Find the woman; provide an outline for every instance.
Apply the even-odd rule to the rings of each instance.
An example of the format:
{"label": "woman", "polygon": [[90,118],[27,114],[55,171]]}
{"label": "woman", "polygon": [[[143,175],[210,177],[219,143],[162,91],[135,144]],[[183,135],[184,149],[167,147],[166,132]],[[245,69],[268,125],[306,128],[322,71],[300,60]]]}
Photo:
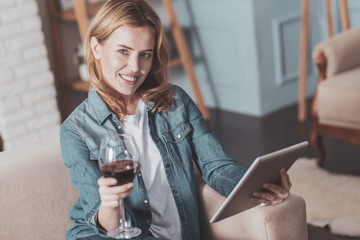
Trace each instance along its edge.
{"label": "woman", "polygon": [[[93,20],[85,40],[88,66],[92,85],[88,97],[63,123],[60,135],[62,152],[65,164],[70,172],[73,183],[80,193],[80,197],[70,212],[70,218],[75,225],[66,234],[66,239],[102,239],[106,238],[102,230],[108,231],[119,226],[119,199],[124,198],[126,211],[133,224],[143,230],[139,239],[200,239],[194,171],[194,162],[207,184],[226,197],[247,170],[226,154],[214,133],[209,131],[201,113],[187,94],[180,87],[168,85],[167,67],[169,60],[169,50],[159,17],[144,0],[109,0],[100,10]],[[116,179],[102,177],[98,165],[97,158],[100,142],[103,136],[113,132],[124,133],[134,136],[140,152],[142,168],[132,183],[116,186]],[[288,197],[291,183],[285,171],[282,171],[282,182],[280,186],[270,184],[267,188],[273,193],[254,193],[254,200],[271,205],[278,204]]]}

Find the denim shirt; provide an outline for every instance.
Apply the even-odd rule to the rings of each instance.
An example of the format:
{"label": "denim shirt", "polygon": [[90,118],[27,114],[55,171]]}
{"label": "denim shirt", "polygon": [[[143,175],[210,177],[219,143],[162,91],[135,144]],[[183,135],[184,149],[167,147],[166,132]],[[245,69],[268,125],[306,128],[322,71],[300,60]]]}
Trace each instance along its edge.
{"label": "denim shirt", "polygon": [[[183,240],[195,240],[200,239],[200,231],[196,190],[194,174],[194,163],[198,168],[202,177],[208,185],[224,196],[228,195],[247,170],[226,154],[214,133],[208,130],[205,120],[196,105],[183,89],[176,86],[171,86],[174,101],[170,111],[150,113],[155,103],[146,103],[148,114],[150,134],[161,155],[169,185],[175,200],[181,223]],[[101,175],[97,160],[100,142],[103,136],[111,132],[123,133],[123,126],[114,113],[110,111],[96,91],[91,89],[86,100],[76,108],[73,112],[63,123],[60,134],[61,148],[64,163],[70,173],[73,184],[80,193],[80,197],[70,212],[70,219],[74,224],[67,232],[66,239],[74,239],[99,234],[94,218],[100,205],[97,180]],[[143,235],[148,234],[152,218],[149,198],[141,173],[134,178],[134,192],[125,199],[125,212],[131,219],[133,224],[141,229]]]}

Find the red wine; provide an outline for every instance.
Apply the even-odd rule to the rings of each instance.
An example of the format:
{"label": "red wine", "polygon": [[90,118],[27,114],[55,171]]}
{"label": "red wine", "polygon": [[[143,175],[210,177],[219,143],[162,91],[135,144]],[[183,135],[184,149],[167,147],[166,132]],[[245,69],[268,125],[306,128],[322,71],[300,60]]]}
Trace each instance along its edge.
{"label": "red wine", "polygon": [[100,169],[104,177],[112,177],[117,179],[117,185],[122,185],[133,181],[136,172],[139,165],[138,162],[130,160],[120,160],[122,161],[118,161],[104,164]]}

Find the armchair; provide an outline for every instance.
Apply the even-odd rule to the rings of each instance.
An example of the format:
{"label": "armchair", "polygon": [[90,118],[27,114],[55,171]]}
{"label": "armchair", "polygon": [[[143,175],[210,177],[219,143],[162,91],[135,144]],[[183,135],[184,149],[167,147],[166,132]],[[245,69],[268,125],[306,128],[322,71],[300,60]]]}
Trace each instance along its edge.
{"label": "armchair", "polygon": [[[58,137],[57,136],[37,142],[29,144],[18,149],[7,150],[0,153],[0,204],[1,208],[0,227],[0,239],[12,240],[25,239],[42,239],[63,240],[67,229],[71,226],[68,215],[70,209],[78,198],[78,193],[71,183],[70,176],[63,164]],[[256,240],[307,240],[307,232],[305,202],[300,196],[292,195],[283,203],[275,207],[257,207],[214,224],[208,224],[211,216],[222,202],[224,198],[205,184],[197,173],[199,203],[201,207],[200,211],[202,239],[207,240],[251,239]]]}
{"label": "armchair", "polygon": [[315,95],[313,100],[311,114],[312,125],[311,138],[311,143],[318,155],[317,161],[320,166],[323,162],[325,153],[322,141],[322,136],[327,136],[342,139],[354,144],[360,144],[360,28],[355,28],[343,32],[325,41],[320,43],[314,48],[313,55],[317,68],[319,76]]}

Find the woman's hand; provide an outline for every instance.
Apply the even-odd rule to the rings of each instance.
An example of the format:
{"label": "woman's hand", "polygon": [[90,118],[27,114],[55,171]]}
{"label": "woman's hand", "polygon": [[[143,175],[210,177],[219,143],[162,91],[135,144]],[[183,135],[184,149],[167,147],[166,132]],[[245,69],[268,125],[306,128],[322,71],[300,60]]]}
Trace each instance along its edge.
{"label": "woman's hand", "polygon": [[[134,189],[134,185],[132,182],[121,185],[117,185],[117,180],[110,177],[106,178],[102,176],[98,180],[99,189],[99,193],[101,201],[100,206],[98,212],[97,224],[99,224],[101,228],[105,229],[107,231],[117,228],[119,226],[120,216],[120,211],[119,209],[120,205],[119,200],[127,197],[131,194]],[[139,164],[137,171],[135,175],[140,171],[142,166]]]}
{"label": "woman's hand", "polygon": [[117,180],[114,178],[109,178],[111,177],[106,178],[102,176],[98,179],[99,191],[101,202],[101,206],[109,208],[114,208],[118,209],[119,205],[119,200],[125,198],[131,194],[133,190],[133,182],[122,185],[117,186]]}
{"label": "woman's hand", "polygon": [[[118,209],[120,199],[123,199],[127,197],[132,193],[133,189],[134,186],[132,182],[130,183],[125,184],[117,186],[117,180],[114,178],[110,177],[106,178],[102,176],[98,179],[99,191],[101,202],[100,206],[101,206],[109,208],[114,208]],[[139,164],[136,171],[135,176],[139,173],[142,167],[143,166],[139,163],[137,164]]]}
{"label": "woman's hand", "polygon": [[268,192],[254,192],[251,198],[251,199],[260,203],[262,203],[269,206],[274,206],[281,203],[287,198],[289,197],[290,193],[291,183],[289,177],[289,176],[285,170],[286,169],[281,169],[280,171],[281,181],[280,185],[273,184],[269,183],[265,183],[263,186],[264,189],[269,190]]}
{"label": "woman's hand", "polygon": [[117,186],[117,180],[114,178],[106,178],[102,176],[98,179],[99,191],[101,201],[100,206],[98,212],[97,224],[99,224],[99,227],[104,229],[107,231],[117,228],[119,226],[120,216],[120,212],[119,207],[120,205],[119,200],[125,198],[131,194],[133,190],[133,182]]}

